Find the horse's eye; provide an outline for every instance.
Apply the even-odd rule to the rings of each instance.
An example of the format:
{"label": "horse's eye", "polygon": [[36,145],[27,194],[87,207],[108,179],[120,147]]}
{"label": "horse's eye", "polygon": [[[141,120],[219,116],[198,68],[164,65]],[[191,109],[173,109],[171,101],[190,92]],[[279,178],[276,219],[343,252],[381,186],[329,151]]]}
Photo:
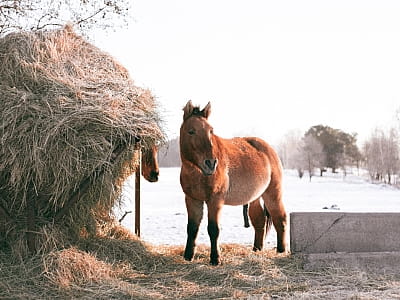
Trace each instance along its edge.
{"label": "horse's eye", "polygon": [[188,131],[189,135],[194,135],[196,133],[194,129],[191,129]]}

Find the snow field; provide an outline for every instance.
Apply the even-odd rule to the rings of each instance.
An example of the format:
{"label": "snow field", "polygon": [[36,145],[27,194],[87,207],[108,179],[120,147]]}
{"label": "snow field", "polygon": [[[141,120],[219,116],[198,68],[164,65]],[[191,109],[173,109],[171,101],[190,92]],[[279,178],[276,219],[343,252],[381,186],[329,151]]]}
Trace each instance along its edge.
{"label": "snow field", "polygon": [[[287,212],[326,211],[360,212],[400,212],[400,190],[388,185],[378,184],[371,184],[362,177],[350,174],[345,177],[341,174],[324,174],[324,177],[315,176],[310,183],[306,175],[300,180],[294,170],[285,170],[284,177],[284,201]],[[187,218],[184,197],[179,181],[180,168],[161,168],[159,182],[155,183],[150,183],[141,178],[141,237],[144,241],[154,244],[179,245],[186,245],[186,230]],[[224,206],[221,219],[220,243],[236,243],[248,245],[253,244],[254,231],[252,227],[244,228],[243,223],[242,206]],[[121,216],[126,211],[134,211],[134,176],[131,176],[124,185],[122,199],[123,205],[115,210],[117,217]],[[207,232],[207,214],[205,205],[204,217],[200,229],[197,244],[210,244]],[[276,246],[276,232],[272,229],[268,235],[265,246],[271,248]],[[134,212],[123,220],[122,224],[134,232]]]}

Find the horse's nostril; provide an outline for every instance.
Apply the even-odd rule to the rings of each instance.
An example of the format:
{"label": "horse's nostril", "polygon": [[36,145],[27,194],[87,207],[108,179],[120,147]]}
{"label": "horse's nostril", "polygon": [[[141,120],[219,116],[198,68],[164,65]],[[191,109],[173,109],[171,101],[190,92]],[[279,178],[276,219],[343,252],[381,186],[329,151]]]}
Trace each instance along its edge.
{"label": "horse's nostril", "polygon": [[159,172],[157,171],[152,171],[151,170],[150,175],[152,178],[157,178],[159,174]]}
{"label": "horse's nostril", "polygon": [[205,165],[209,168],[211,169],[211,161],[209,160],[205,160]]}
{"label": "horse's nostril", "polygon": [[214,170],[216,166],[217,162],[217,160],[215,159],[206,159],[204,162],[207,167],[212,170]]}

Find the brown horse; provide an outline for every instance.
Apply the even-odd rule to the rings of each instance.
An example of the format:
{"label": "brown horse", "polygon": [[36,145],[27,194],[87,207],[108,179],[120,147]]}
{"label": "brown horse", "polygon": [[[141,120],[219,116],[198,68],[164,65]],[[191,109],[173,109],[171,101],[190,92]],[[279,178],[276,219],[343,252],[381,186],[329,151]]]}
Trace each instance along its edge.
{"label": "brown horse", "polygon": [[158,150],[157,146],[153,145],[150,149],[142,149],[142,155],[141,159],[142,165],[142,175],[147,181],[152,182],[157,182],[158,180],[159,172],[159,168],[157,154]]}
{"label": "brown horse", "polygon": [[[210,103],[202,110],[194,106],[190,100],[184,108],[183,122],[180,131],[180,150],[182,163],[180,179],[185,198],[188,215],[187,234],[187,242],[184,254],[186,260],[192,260],[194,255],[195,242],[203,215],[203,206],[205,202],[208,209],[208,232],[211,244],[210,263],[217,266],[220,262],[220,257],[218,243],[220,214],[223,205],[244,205],[249,203],[249,216],[255,231],[253,251],[263,249],[264,238],[270,226],[272,220],[277,233],[277,252],[286,252],[286,239],[287,221],[285,209],[282,200],[282,168],[277,153],[264,141],[255,137],[224,139],[214,134],[212,126],[207,121],[211,111]],[[264,201],[266,212],[260,202],[260,197]]]}

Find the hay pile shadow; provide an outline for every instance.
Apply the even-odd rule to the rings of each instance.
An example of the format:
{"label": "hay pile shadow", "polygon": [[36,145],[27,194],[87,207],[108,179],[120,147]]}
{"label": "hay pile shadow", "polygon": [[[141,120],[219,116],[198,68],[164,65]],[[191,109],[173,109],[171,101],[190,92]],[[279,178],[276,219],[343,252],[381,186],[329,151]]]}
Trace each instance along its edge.
{"label": "hay pile shadow", "polygon": [[134,85],[127,71],[110,56],[75,34],[71,28],[66,27],[62,30],[43,32],[23,32],[10,34],[0,39],[0,247],[11,247],[15,255],[24,255],[29,252],[45,252],[74,241],[82,234],[95,234],[99,224],[108,220],[112,208],[119,199],[122,183],[135,169],[138,163],[137,148],[150,147],[164,139],[160,119],[155,100],[150,92]]}

